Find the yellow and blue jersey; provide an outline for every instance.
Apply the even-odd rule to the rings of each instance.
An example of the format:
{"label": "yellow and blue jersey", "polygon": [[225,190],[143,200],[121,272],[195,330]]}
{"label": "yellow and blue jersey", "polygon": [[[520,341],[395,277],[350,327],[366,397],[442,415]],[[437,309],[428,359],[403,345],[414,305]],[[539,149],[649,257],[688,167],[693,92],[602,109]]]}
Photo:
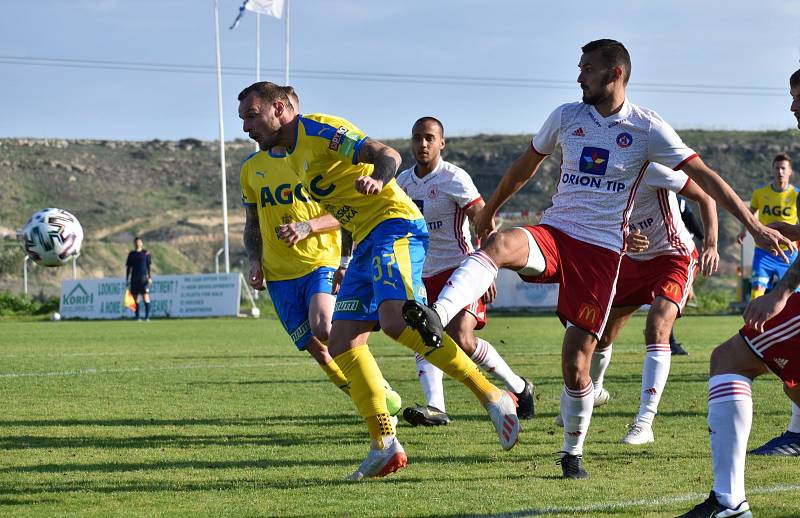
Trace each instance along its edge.
{"label": "yellow and blue jersey", "polygon": [[418,208],[393,179],[387,183],[379,194],[367,196],[358,192],[355,187],[356,180],[361,176],[371,175],[374,168],[371,164],[357,163],[358,154],[367,137],[361,130],[345,119],[324,114],[298,115],[296,142],[287,157],[290,167],[294,170],[313,199],[319,201],[323,208],[337,219],[343,228],[351,232],[355,243],[359,243],[381,222],[391,219],[418,220],[423,217]]}
{"label": "yellow and blue jersey", "polygon": [[262,264],[265,281],[278,281],[299,278],[321,267],[338,267],[340,255],[340,239],[338,230],[315,233],[291,247],[278,237],[279,225],[300,221],[305,221],[324,215],[324,209],[308,195],[285,156],[259,151],[248,157],[242,165],[240,176],[243,205],[257,207],[263,245]]}
{"label": "yellow and blue jersey", "polygon": [[776,222],[785,222],[791,224],[797,224],[798,220],[797,206],[798,190],[795,186],[789,185],[785,191],[779,192],[774,190],[771,184],[767,184],[755,190],[754,190],[751,200],[751,210],[756,211],[759,222],[765,225]]}

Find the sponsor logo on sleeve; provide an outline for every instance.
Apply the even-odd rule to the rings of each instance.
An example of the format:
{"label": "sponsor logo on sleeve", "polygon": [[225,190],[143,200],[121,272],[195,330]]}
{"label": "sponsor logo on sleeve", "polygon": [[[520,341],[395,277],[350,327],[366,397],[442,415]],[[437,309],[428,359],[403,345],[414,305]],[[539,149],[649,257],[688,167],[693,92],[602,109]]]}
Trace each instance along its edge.
{"label": "sponsor logo on sleeve", "polygon": [[337,129],[337,130],[333,137],[332,137],[328,148],[334,151],[338,151],[343,139],[346,135],[348,131],[346,127],[342,126]]}
{"label": "sponsor logo on sleeve", "polygon": [[609,151],[605,149],[587,146],[582,149],[579,166],[579,171],[585,173],[601,176],[605,175],[607,168],[609,157]]}

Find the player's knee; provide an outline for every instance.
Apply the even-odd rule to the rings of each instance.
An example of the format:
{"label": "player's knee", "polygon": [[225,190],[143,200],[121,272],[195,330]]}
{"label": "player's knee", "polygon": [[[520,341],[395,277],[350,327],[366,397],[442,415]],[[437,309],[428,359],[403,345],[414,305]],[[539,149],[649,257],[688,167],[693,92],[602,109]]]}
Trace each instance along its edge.
{"label": "player's knee", "polygon": [[393,340],[397,340],[403,331],[407,326],[405,322],[401,319],[393,319],[387,322],[381,321],[381,328],[384,333]]}
{"label": "player's knee", "polygon": [[516,234],[518,233],[508,230],[504,230],[491,235],[481,243],[481,250],[488,255],[496,263],[498,267],[509,266],[518,266],[522,260],[520,251],[525,249],[525,243]]}
{"label": "player's knee", "polygon": [[312,335],[320,341],[323,342],[327,342],[329,338],[331,326],[330,323],[322,321],[317,321],[315,322],[311,322],[310,326]]}

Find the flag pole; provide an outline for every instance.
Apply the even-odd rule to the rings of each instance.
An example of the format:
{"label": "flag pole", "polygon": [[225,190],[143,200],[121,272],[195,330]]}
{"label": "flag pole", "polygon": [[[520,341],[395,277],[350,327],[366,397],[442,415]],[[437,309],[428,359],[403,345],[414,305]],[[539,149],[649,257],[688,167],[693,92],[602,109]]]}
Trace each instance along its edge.
{"label": "flag pole", "polygon": [[228,220],[227,205],[227,192],[225,162],[225,147],[223,117],[221,65],[220,48],[219,21],[219,0],[214,0],[215,41],[216,61],[217,99],[219,123],[219,138],[222,200],[223,222],[225,272],[230,273],[229,244]]}
{"label": "flag pole", "polygon": [[289,45],[290,25],[289,21],[290,17],[290,0],[286,0],[285,7],[285,14],[284,49],[284,85],[289,85]]}

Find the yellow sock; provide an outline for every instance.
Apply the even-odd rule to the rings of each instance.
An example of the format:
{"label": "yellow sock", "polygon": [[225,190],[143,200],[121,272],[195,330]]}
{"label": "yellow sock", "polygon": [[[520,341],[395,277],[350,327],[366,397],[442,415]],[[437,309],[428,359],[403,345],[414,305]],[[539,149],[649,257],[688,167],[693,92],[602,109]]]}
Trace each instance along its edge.
{"label": "yellow sock", "polygon": [[502,395],[502,391],[492,384],[481,372],[476,365],[447,334],[443,334],[442,347],[432,349],[427,346],[418,332],[407,326],[396,340],[402,344],[421,355],[434,365],[453,378],[467,386],[483,404],[489,401],[494,401]]}
{"label": "yellow sock", "polygon": [[328,363],[320,366],[329,378],[340,390],[349,395],[350,391],[348,380],[334,359]]}
{"label": "yellow sock", "polygon": [[384,380],[379,368],[369,350],[368,345],[364,344],[353,348],[335,357],[334,359],[350,383],[350,395],[360,414],[366,420],[372,442],[383,448],[384,436],[394,435],[394,431],[388,420],[389,416],[386,403]]}

